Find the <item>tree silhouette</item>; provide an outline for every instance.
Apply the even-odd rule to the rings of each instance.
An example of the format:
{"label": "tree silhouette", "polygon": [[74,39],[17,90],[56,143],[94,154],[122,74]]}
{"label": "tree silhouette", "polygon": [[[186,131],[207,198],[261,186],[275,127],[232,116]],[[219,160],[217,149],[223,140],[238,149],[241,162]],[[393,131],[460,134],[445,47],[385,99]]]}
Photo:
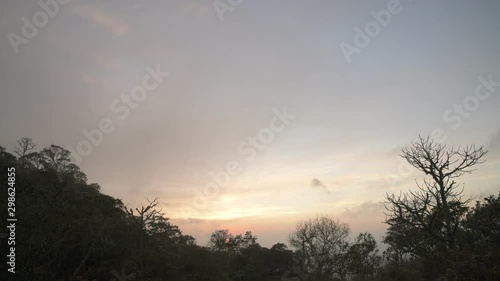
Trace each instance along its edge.
{"label": "tree silhouette", "polygon": [[[417,190],[399,195],[388,195],[386,200],[388,231],[384,240],[389,246],[384,256],[389,258],[381,266],[375,238],[370,233],[360,233],[351,243],[349,239],[349,226],[329,216],[319,216],[298,223],[289,240],[295,251],[289,250],[284,243],[276,243],[269,249],[257,244],[257,237],[250,230],[242,234],[232,234],[227,229],[213,232],[207,247],[197,245],[193,237],[186,235],[163,214],[157,197],[138,209],[126,207],[121,200],[102,193],[98,183],[87,183],[87,177],[76,164],[71,163],[69,152],[55,144],[38,151],[32,140],[25,137],[18,142],[13,155],[0,145],[0,170],[5,171],[13,166],[16,171],[16,202],[16,216],[23,219],[16,222],[16,280],[94,280],[103,281],[120,279],[202,281],[235,280],[247,281],[298,280],[320,281],[347,280],[351,281],[452,280],[456,281],[475,280],[497,281],[500,277],[500,194],[478,201],[475,208],[468,208],[468,199],[463,199],[457,178],[472,171],[486,153],[481,147],[449,148],[422,137],[401,155],[427,176]],[[0,234],[2,252],[8,252],[10,246],[3,242],[8,236]],[[0,179],[3,184],[7,182],[7,173],[1,172]],[[6,208],[0,208],[0,217],[7,217]],[[1,196],[2,205],[7,206],[7,197]]]}
{"label": "tree silhouette", "polygon": [[[456,179],[465,174],[473,171],[473,167],[483,162],[482,158],[487,152],[481,147],[477,148],[473,145],[464,147],[448,148],[444,145],[433,141],[432,139],[419,137],[418,141],[412,143],[411,147],[403,149],[401,156],[409,162],[412,166],[421,171],[426,175],[422,183],[417,183],[418,189],[397,195],[386,195],[386,222],[389,226],[384,242],[390,245],[389,252],[398,253],[400,259],[407,255],[431,260],[440,258],[447,260],[446,253],[458,251],[457,240],[462,220],[467,212],[470,199],[463,199],[463,191]],[[437,266],[437,271],[446,271],[446,263],[441,266]],[[454,267],[453,263],[449,263],[448,267]]]}
{"label": "tree silhouette", "polygon": [[335,276],[339,277],[342,281],[346,279],[347,271],[347,260],[346,254],[349,247],[348,242],[348,238],[350,230],[348,225],[328,216],[317,216],[317,217],[297,223],[296,230],[289,235],[289,241],[291,245],[297,249],[302,261],[303,270],[319,280],[327,280]]}

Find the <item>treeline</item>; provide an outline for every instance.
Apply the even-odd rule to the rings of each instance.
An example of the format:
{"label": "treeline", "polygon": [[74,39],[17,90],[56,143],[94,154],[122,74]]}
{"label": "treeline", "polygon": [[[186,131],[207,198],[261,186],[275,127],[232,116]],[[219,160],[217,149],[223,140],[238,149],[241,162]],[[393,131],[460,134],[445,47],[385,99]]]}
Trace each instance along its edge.
{"label": "treeline", "polygon": [[[402,156],[417,169],[423,172],[424,179],[415,190],[397,195],[387,194],[385,203],[388,229],[383,241],[388,249],[381,254],[375,238],[369,232],[351,236],[349,226],[328,215],[321,215],[298,223],[287,241],[278,242],[269,249],[259,245],[257,237],[250,232],[234,234],[224,230],[217,230],[213,232],[207,245],[198,245],[193,237],[182,233],[161,210],[156,199],[148,201],[140,208],[129,208],[120,200],[101,193],[99,184],[87,183],[86,174],[70,161],[70,152],[54,144],[39,151],[30,138],[22,138],[10,153],[0,146],[0,181],[7,190],[8,176],[7,169],[15,166],[16,245],[15,274],[8,273],[6,280],[49,280],[54,281],[85,280],[109,281],[141,280],[162,281],[275,280],[346,281],[377,280],[381,281],[406,280],[500,280],[500,196],[491,196],[475,204],[463,196],[457,178],[481,163],[486,151],[481,147],[448,148],[429,139],[421,138],[410,147],[402,151]],[[1,236],[3,258],[10,252],[7,237]],[[7,218],[7,196],[2,196],[1,218]],[[288,242],[290,249],[282,242]]]}

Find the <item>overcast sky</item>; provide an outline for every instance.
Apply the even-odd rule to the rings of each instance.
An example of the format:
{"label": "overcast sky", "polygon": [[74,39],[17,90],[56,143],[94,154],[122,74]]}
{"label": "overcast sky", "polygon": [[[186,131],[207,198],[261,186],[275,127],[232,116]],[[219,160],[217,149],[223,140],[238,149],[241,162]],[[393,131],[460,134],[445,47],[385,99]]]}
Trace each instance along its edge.
{"label": "overcast sky", "polygon": [[[109,131],[77,160],[91,182],[99,182],[104,193],[120,198],[130,206],[140,206],[148,198],[158,197],[167,216],[203,245],[213,230],[227,228],[236,234],[250,229],[264,246],[284,241],[297,221],[318,213],[331,215],[349,223],[353,232],[371,231],[379,240],[385,229],[382,203],[385,194],[413,188],[422,175],[416,172],[409,175],[401,167],[400,150],[421,135],[440,132],[447,144],[482,144],[490,150],[483,165],[473,174],[463,178],[466,192],[473,196],[495,194],[500,188],[500,72],[499,1],[388,1],[259,1],[255,0],[227,1],[197,0],[85,1],[73,0],[65,4],[57,2],[44,10],[37,1],[2,1],[0,5],[0,145],[12,150],[15,140],[25,136],[33,138],[40,148],[53,143],[75,151],[87,149],[91,141],[83,132],[96,132],[104,121]],[[207,196],[202,195],[214,181],[210,174],[224,175],[228,163],[238,163],[239,170],[229,177],[231,182]],[[133,89],[144,87],[145,78],[149,89],[139,98],[130,100]],[[196,203],[200,196],[206,199],[203,204]],[[256,137],[257,144],[252,145],[250,138]]]}

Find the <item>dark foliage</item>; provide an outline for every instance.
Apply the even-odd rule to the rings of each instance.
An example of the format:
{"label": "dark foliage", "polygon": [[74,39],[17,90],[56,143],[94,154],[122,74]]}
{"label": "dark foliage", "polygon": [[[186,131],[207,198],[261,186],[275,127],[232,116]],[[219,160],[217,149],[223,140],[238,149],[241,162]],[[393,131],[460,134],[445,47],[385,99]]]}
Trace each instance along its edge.
{"label": "dark foliage", "polygon": [[[318,217],[297,224],[297,229],[289,235],[295,252],[278,242],[269,249],[259,245],[256,236],[249,231],[243,234],[233,234],[226,230],[214,231],[207,246],[199,246],[193,237],[184,234],[158,207],[157,199],[147,201],[145,206],[133,209],[125,206],[123,201],[101,193],[99,184],[88,183],[85,173],[76,165],[71,163],[69,152],[61,147],[52,145],[38,151],[30,138],[22,138],[11,154],[0,146],[0,182],[8,183],[7,168],[16,168],[16,234],[16,275],[11,274],[1,280],[39,280],[61,281],[84,280],[97,281],[120,280],[177,281],[260,280],[336,280],[425,281],[500,280],[500,193],[477,202],[475,207],[471,208],[468,199],[463,199],[456,180],[462,174],[472,172],[471,167],[479,163],[486,152],[473,146],[460,149],[450,149],[423,138],[410,149],[403,150],[403,157],[416,168],[424,172],[427,177],[416,192],[405,193],[398,196],[388,195],[386,199],[388,231],[384,241],[388,246],[383,256],[378,255],[378,244],[370,233],[362,233],[350,241],[348,225],[328,216]],[[6,235],[0,237],[2,253],[7,253]],[[0,208],[0,217],[7,218],[6,208]],[[7,197],[1,196],[2,206],[7,206]]]}

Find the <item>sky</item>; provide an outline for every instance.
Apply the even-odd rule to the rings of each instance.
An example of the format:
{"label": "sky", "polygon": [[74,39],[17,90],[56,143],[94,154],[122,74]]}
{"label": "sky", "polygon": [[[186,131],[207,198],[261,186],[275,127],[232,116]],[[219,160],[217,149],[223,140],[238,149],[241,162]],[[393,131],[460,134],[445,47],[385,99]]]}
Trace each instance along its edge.
{"label": "sky", "polygon": [[383,202],[385,194],[411,190],[424,175],[408,168],[397,154],[420,136],[430,135],[449,146],[473,144],[485,146],[489,151],[478,170],[460,179],[468,195],[478,198],[497,193],[500,188],[500,72],[499,1],[448,1],[375,0],[367,1],[161,0],[123,1],[43,0],[39,1],[1,1],[0,9],[0,145],[12,150],[17,139],[30,136],[42,148],[53,143],[69,149],[89,180],[101,184],[102,192],[119,198],[132,207],[146,205],[146,199],[158,198],[164,213],[187,234],[193,235],[202,246],[214,230],[227,229],[236,234],[251,230],[263,247],[286,241],[298,221],[320,214],[328,214],[350,225],[352,234],[368,230],[380,241],[385,231]]}

